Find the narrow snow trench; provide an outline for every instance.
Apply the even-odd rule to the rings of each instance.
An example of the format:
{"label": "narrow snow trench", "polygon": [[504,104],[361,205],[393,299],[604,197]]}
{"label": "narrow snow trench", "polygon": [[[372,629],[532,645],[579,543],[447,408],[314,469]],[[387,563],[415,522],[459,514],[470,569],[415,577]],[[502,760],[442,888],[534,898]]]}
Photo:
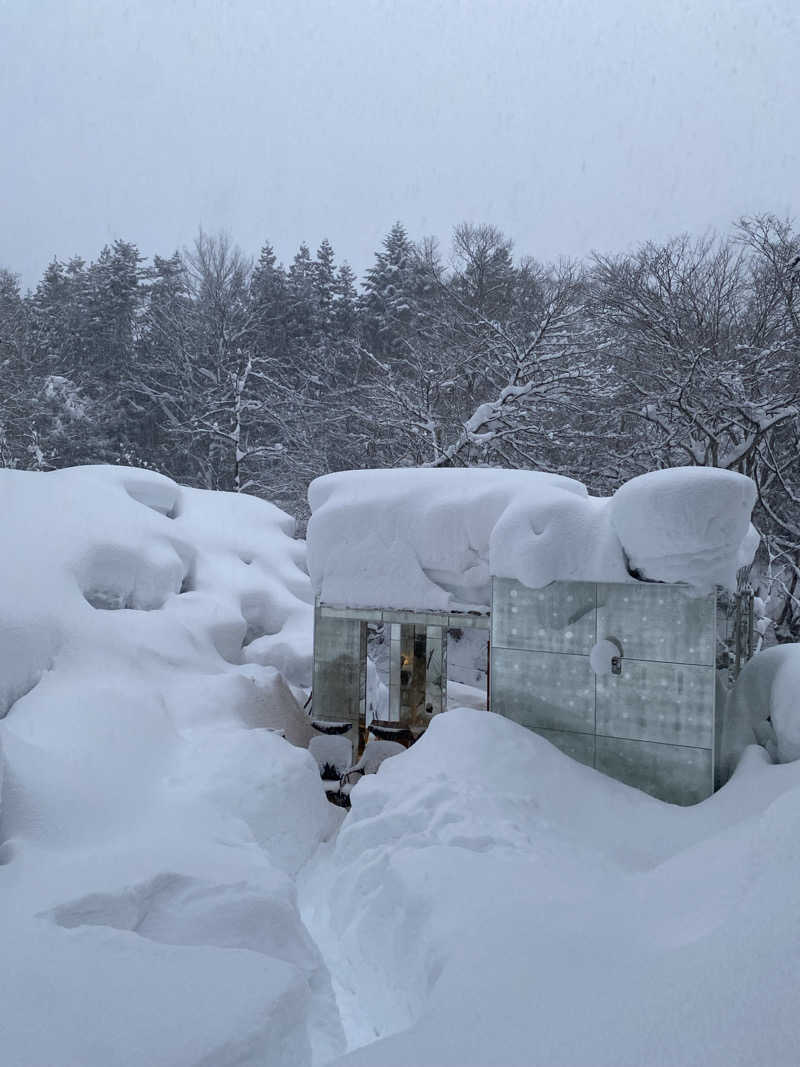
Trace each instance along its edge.
{"label": "narrow snow trench", "polygon": [[388,1033],[385,1028],[380,1028],[366,1015],[363,1002],[359,994],[363,978],[343,951],[341,942],[331,924],[329,903],[331,892],[335,892],[332,858],[338,833],[345,816],[344,811],[335,831],[327,841],[322,842],[309,860],[298,873],[296,882],[300,915],[305,926],[320,952],[329,972],[348,1052],[373,1042]]}

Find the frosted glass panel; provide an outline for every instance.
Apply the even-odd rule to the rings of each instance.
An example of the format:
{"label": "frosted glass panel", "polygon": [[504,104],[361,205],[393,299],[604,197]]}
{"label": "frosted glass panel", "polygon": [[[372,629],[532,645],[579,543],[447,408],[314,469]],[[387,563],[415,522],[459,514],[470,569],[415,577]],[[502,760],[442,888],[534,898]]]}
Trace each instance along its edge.
{"label": "frosted glass panel", "polygon": [[579,762],[589,766],[594,766],[595,752],[595,737],[591,734],[585,734],[536,728],[535,732],[553,744],[565,754]]}
{"label": "frosted glass panel", "polygon": [[[715,596],[695,597],[685,588],[656,583],[600,584],[557,582],[543,589],[529,589],[509,579],[495,579],[493,589],[491,666],[491,709],[541,734],[571,757],[665,800],[685,804],[697,802],[712,793],[715,728]],[[622,647],[621,674],[594,674],[589,656],[595,641],[614,637]]]}
{"label": "frosted glass panel", "polygon": [[604,735],[710,748],[713,744],[714,668],[628,660],[624,658],[622,675],[597,675],[597,732]]}
{"label": "frosted glass panel", "polygon": [[530,652],[495,648],[492,659],[492,710],[525,726],[563,731],[595,732],[595,676],[586,656],[539,652]]}
{"label": "frosted glass panel", "polygon": [[625,658],[712,665],[715,661],[715,599],[713,595],[703,597],[691,596],[684,588],[656,583],[639,584],[601,584],[597,586],[597,639],[614,636],[621,642]]}
{"label": "frosted glass panel", "polygon": [[427,626],[426,631],[426,668],[425,685],[426,713],[429,717],[443,711],[446,705],[446,690],[447,668],[446,660],[447,650],[447,631],[440,626]]}
{"label": "frosted glass panel", "polygon": [[602,737],[597,735],[595,765],[598,770],[667,802],[685,805],[696,803],[710,795],[713,788],[712,755],[710,750],[639,741]]}
{"label": "frosted glass panel", "polygon": [[388,719],[392,721],[400,721],[400,684],[402,649],[402,627],[400,623],[389,623],[390,648]]}
{"label": "frosted glass panel", "polygon": [[315,620],[312,716],[315,721],[350,721],[353,725],[347,736],[354,746],[358,744],[359,714],[362,708],[364,679],[362,661],[365,650],[365,624],[358,620],[323,617],[317,609]]}
{"label": "frosted glass panel", "polygon": [[595,587],[592,583],[556,582],[540,589],[531,589],[514,580],[495,578],[494,582],[492,624],[492,643],[500,647],[528,649],[542,651],[588,653],[595,641]]}

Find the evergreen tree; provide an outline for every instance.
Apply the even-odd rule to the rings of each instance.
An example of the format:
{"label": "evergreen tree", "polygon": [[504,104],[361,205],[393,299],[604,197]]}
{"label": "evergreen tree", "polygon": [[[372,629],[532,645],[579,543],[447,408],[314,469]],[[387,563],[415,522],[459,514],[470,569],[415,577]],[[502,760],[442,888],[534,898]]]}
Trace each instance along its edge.
{"label": "evergreen tree", "polygon": [[49,264],[30,301],[30,320],[29,339],[35,356],[40,363],[58,373],[74,375],[82,364],[87,328],[86,274],[84,262],[76,256],[65,266],[55,259]]}
{"label": "evergreen tree", "polygon": [[278,264],[274,249],[270,243],[266,242],[262,248],[257,262],[254,267],[251,283],[251,292],[256,301],[273,302],[285,291],[285,276],[283,270]]}
{"label": "evergreen tree", "polygon": [[268,241],[262,248],[257,262],[253,270],[250,286],[250,298],[254,307],[258,309],[265,328],[273,338],[280,328],[285,337],[287,310],[287,280],[285,271],[278,263],[272,245]]}
{"label": "evergreen tree", "polygon": [[418,264],[415,254],[415,249],[402,224],[398,220],[383,241],[382,250],[376,253],[374,265],[367,271],[362,302],[365,336],[368,346],[380,356],[397,354],[400,341],[407,333],[415,317],[415,293],[418,276]]}
{"label": "evergreen tree", "polygon": [[323,338],[329,338],[333,330],[334,306],[336,296],[336,273],[334,251],[328,240],[324,239],[317,252],[313,269],[314,323],[316,332]]}
{"label": "evergreen tree", "polygon": [[136,409],[139,427],[138,439],[139,464],[156,468],[180,480],[192,482],[197,480],[196,469],[184,446],[175,409],[169,404],[167,383],[180,379],[186,362],[192,359],[196,346],[196,337],[193,331],[193,310],[185,263],[179,253],[166,258],[156,255],[147,274],[148,282],[137,342],[135,360],[129,365],[126,383],[131,405]]}
{"label": "evergreen tree", "polygon": [[96,261],[91,264],[87,273],[87,361],[94,380],[118,383],[134,352],[138,315],[144,298],[142,258],[134,244],[117,239],[111,247],[106,246]]}
{"label": "evergreen tree", "polygon": [[278,262],[272,246],[267,242],[263,247],[252,273],[249,298],[254,322],[252,342],[260,359],[275,359],[281,362],[288,362],[288,334],[289,304],[286,272]]}
{"label": "evergreen tree", "polygon": [[31,395],[34,399],[30,422],[26,436],[31,465],[41,468],[62,466],[108,458],[103,449],[96,450],[98,427],[104,424],[100,409],[90,404],[84,388],[91,378],[86,372],[89,326],[87,275],[86,265],[80,257],[73,257],[65,266],[56,259],[50,263],[35,291],[28,301],[27,347],[31,380]]}
{"label": "evergreen tree", "polygon": [[30,415],[30,405],[31,383],[26,374],[25,355],[25,337],[26,315],[17,277],[6,270],[0,269],[0,463],[4,466],[19,466],[23,457],[21,447],[26,428],[25,424]]}
{"label": "evergreen tree", "polygon": [[308,341],[313,335],[315,319],[315,279],[316,271],[307,243],[301,243],[288,271],[287,280],[287,333],[289,342]]}
{"label": "evergreen tree", "polygon": [[20,291],[18,278],[8,270],[0,269],[0,361],[11,358],[20,360],[24,346],[26,330],[26,308]]}
{"label": "evergreen tree", "polygon": [[358,322],[358,296],[356,286],[356,277],[348,263],[344,262],[337,271],[333,289],[334,294],[333,327],[336,335],[340,338],[349,338],[355,334]]}
{"label": "evergreen tree", "polygon": [[78,383],[97,411],[102,409],[103,419],[98,423],[91,447],[91,455],[96,461],[134,463],[141,454],[139,412],[127,386],[131,364],[134,360],[141,311],[145,297],[143,260],[134,244],[118,240],[102,250],[97,260],[91,263],[85,275],[86,309],[83,352]]}

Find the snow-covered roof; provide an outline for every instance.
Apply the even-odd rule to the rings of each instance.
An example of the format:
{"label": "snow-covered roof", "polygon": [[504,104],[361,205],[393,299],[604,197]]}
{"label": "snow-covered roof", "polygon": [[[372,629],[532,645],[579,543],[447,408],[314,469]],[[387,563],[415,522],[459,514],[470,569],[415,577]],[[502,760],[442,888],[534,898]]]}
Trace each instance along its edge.
{"label": "snow-covered roof", "polygon": [[643,580],[687,583],[704,591],[716,585],[734,588],[737,568],[751,561],[759,539],[749,520],[757,493],[751,479],[734,472],[709,468],[685,467],[653,472],[630,480],[609,498],[592,497],[579,481],[548,473],[480,468],[455,469],[415,468],[337,472],[314,480],[309,489],[308,565],[315,591],[326,604],[436,610],[488,607],[491,576],[513,578],[531,587],[541,587],[555,580],[618,582]]}

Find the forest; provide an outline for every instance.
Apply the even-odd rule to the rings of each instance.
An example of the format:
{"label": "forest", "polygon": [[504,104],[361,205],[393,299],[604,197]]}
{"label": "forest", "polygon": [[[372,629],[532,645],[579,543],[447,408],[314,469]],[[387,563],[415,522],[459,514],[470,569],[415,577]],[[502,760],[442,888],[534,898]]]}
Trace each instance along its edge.
{"label": "forest", "polygon": [[147,261],[132,242],[117,240],[91,261],[53,259],[33,291],[24,292],[12,269],[0,270],[0,465],[42,471],[85,463],[129,464],[158,470],[187,485],[255,494],[272,500],[305,521],[307,483],[327,471],[366,467],[483,465],[547,470],[575,477],[601,495],[647,469],[702,464],[739,471],[753,478],[760,494],[755,519],[763,539],[755,580],[771,621],[771,641],[800,641],[800,234],[792,221],[770,215],[741,218],[728,232],[646,243],[631,251],[546,263],[515,254],[513,241],[493,225],[460,224],[444,250],[432,239],[413,240],[400,222],[392,227],[361,280],[324,240],[314,255],[304,243],[285,267],[267,242],[253,261],[225,234],[199,233],[191,248]]}

